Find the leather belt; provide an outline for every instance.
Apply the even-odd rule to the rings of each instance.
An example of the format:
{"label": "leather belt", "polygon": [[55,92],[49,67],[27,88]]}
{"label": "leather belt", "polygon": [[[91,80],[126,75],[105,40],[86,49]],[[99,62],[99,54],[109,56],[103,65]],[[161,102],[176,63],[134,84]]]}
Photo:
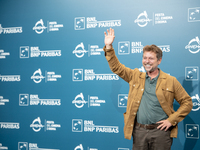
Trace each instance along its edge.
{"label": "leather belt", "polygon": [[156,128],[161,124],[141,124],[137,122],[136,123],[135,125],[141,127],[145,129],[147,129],[151,130]]}

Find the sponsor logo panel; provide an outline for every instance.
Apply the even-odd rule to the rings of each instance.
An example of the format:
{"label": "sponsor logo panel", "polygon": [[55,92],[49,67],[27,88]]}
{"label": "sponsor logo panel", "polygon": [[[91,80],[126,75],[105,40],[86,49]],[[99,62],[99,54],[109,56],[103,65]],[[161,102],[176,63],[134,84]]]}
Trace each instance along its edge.
{"label": "sponsor logo panel", "polygon": [[43,20],[44,19],[40,19],[40,20],[36,22],[35,27],[34,25],[33,30],[38,34],[42,34],[46,29],[48,34],[49,32],[54,31],[59,31],[61,27],[62,29],[63,25],[64,24],[58,24],[57,21],[47,21],[46,25],[48,26],[45,26],[45,24]]}
{"label": "sponsor logo panel", "polygon": [[103,104],[107,102],[106,101],[101,99],[100,100],[98,96],[94,96],[88,95],[88,100],[85,100],[83,93],[79,93],[81,94],[78,94],[72,102],[72,104],[74,104],[77,108],[81,108],[85,106],[84,105],[88,103],[88,107],[90,107],[94,106],[99,107]]}
{"label": "sponsor logo panel", "polygon": [[40,148],[37,143],[33,143],[23,142],[18,142],[18,150],[58,150],[60,149],[56,149],[44,148]]}
{"label": "sponsor logo panel", "polygon": [[190,40],[188,44],[188,45],[185,46],[185,50],[186,48],[190,53],[195,54],[199,52],[200,50],[200,41],[198,36],[196,36],[196,37]]}
{"label": "sponsor logo panel", "polygon": [[37,46],[33,47],[25,46],[21,46],[20,49],[20,58],[24,58],[35,57],[57,57],[61,56],[61,50],[39,50],[41,49]]}
{"label": "sponsor logo panel", "polygon": [[75,56],[78,58],[82,58],[86,53],[88,53],[88,57],[93,56],[98,56],[102,54],[103,50],[103,48],[99,48],[99,45],[92,45],[88,44],[88,50],[86,50],[84,45],[82,41],[81,43],[76,46],[72,53],[76,55]]}
{"label": "sponsor logo panel", "polygon": [[190,97],[192,98],[193,106],[192,111],[198,111],[200,108],[200,98],[198,94],[195,94],[197,95]]}
{"label": "sponsor logo panel", "polygon": [[93,120],[87,120],[77,119],[73,119],[72,122],[72,132],[88,132],[103,133],[119,133],[119,127],[117,126],[107,126],[99,125],[95,125]]}
{"label": "sponsor logo panel", "polygon": [[22,31],[22,27],[9,27],[3,28],[1,24],[0,25],[0,34],[11,34],[20,33],[24,32]]}
{"label": "sponsor logo panel", "polygon": [[60,106],[61,104],[61,99],[43,99],[39,98],[39,95],[37,94],[30,94],[30,97],[29,94],[19,94],[19,106],[27,106],[32,105],[36,106],[40,105],[43,106]]}
{"label": "sponsor logo panel", "polygon": [[43,81],[41,80],[45,79],[45,83],[46,82],[54,81],[54,82],[58,80],[60,77],[61,79],[61,75],[54,74],[56,73],[52,71],[45,71],[45,76],[42,75],[42,72],[40,68],[39,69],[35,71],[31,77],[31,78],[35,83],[39,83]]}
{"label": "sponsor logo panel", "polygon": [[0,105],[5,105],[8,101],[9,103],[9,99],[4,99],[3,96],[0,96]]}
{"label": "sponsor logo panel", "polygon": [[0,81],[3,82],[16,82],[14,81],[18,82],[21,81],[20,75],[1,75],[0,73]]}
{"label": "sponsor logo panel", "polygon": [[94,71],[94,69],[84,69],[86,70],[80,69],[73,69],[72,72],[72,81],[92,81],[97,80],[95,81],[111,80],[119,80],[119,76],[115,74],[96,74]]}
{"label": "sponsor logo panel", "polygon": [[112,27],[117,27],[121,26],[121,20],[113,20],[99,21],[95,18],[97,17],[86,17],[88,18],[82,17],[76,17],[74,20],[74,29],[77,30],[84,30],[85,28],[89,29],[94,28]]}
{"label": "sponsor logo panel", "polygon": [[5,59],[7,55],[8,56],[11,54],[8,52],[6,52],[2,49],[0,49],[0,59]]}
{"label": "sponsor logo panel", "polygon": [[38,132],[42,129],[44,128],[45,133],[47,131],[55,131],[58,129],[56,128],[61,128],[61,125],[59,124],[55,124],[55,122],[54,121],[46,120],[44,122],[44,126],[42,123],[40,117],[39,117],[35,119],[34,119],[31,125],[30,126],[31,129],[32,127],[33,131]]}
{"label": "sponsor logo panel", "polygon": [[[143,52],[143,47],[145,46],[143,46],[141,41],[135,42],[125,41],[123,42],[119,42],[118,45],[118,54],[121,55],[129,55],[130,53],[133,54],[137,54],[137,53],[139,54]],[[164,52],[170,52],[170,45],[159,45],[158,47]]]}
{"label": "sponsor logo panel", "polygon": [[8,147],[7,146],[3,146],[1,142],[0,145],[0,150],[8,150]]}
{"label": "sponsor logo panel", "polygon": [[153,26],[159,24],[164,24],[168,23],[168,21],[173,19],[173,16],[168,16],[164,14],[166,13],[161,12],[163,13],[154,13],[154,12],[150,14],[150,19],[149,16],[146,10],[144,11],[138,15],[137,19],[134,20],[134,23],[138,25],[140,27],[146,27],[149,23],[153,22],[152,23]]}
{"label": "sponsor logo panel", "polygon": [[20,129],[20,124],[19,123],[7,122],[0,122],[0,129]]}

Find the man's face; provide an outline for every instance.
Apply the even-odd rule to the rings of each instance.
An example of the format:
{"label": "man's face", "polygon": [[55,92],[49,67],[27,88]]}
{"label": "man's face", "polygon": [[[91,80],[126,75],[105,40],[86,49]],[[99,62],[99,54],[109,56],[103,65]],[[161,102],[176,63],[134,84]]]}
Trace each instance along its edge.
{"label": "man's face", "polygon": [[146,71],[146,72],[150,72],[150,73],[156,70],[158,66],[161,62],[162,58],[161,57],[159,61],[158,58],[157,60],[156,53],[149,51],[147,51],[143,53],[143,58],[142,63]]}

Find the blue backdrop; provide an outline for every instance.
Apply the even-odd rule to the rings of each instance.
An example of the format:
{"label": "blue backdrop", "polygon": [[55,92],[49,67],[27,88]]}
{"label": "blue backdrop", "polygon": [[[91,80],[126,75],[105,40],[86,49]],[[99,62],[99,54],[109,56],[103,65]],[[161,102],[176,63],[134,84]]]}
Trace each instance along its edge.
{"label": "blue backdrop", "polygon": [[[113,44],[116,54],[120,62],[131,68],[138,68],[143,72],[142,61],[142,49],[144,45],[157,44],[163,51],[163,58],[160,68],[165,72],[177,78],[192,98],[193,102],[193,108],[191,112],[179,125],[178,139],[174,139],[172,150],[200,150],[199,138],[200,90],[199,82],[200,52],[200,4],[199,0],[170,0],[166,1],[154,0],[123,0],[95,0],[55,0],[30,1],[20,0],[0,0],[0,104],[0,149],[19,150],[39,150],[43,149],[56,150],[131,150],[132,140],[124,140],[123,129],[123,114],[126,110],[128,90],[128,84],[110,71],[103,52],[104,42],[104,31],[111,27],[115,29],[116,38]],[[180,105],[174,101],[174,110]]]}

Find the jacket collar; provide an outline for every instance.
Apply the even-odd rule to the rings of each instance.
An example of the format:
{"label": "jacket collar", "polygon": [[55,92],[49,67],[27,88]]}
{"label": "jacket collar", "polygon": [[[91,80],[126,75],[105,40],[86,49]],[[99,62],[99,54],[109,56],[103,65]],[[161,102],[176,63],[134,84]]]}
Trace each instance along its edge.
{"label": "jacket collar", "polygon": [[[156,90],[157,90],[161,83],[162,82],[164,82],[164,80],[162,80],[167,78],[167,74],[165,73],[160,69],[159,68],[160,72],[159,76],[157,80]],[[141,71],[140,78],[145,79],[146,77],[146,72],[142,72]]]}

